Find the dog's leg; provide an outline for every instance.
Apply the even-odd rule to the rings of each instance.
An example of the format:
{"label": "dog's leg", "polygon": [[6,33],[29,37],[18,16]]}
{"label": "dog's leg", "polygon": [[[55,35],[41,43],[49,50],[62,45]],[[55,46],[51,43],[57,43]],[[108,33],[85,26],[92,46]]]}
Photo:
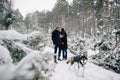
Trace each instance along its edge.
{"label": "dog's leg", "polygon": [[[70,70],[70,67],[74,64],[71,63],[71,59],[67,61],[67,65],[68,63],[69,65],[68,70]],[[71,64],[69,64],[69,63],[70,63]]]}
{"label": "dog's leg", "polygon": [[79,72],[80,69],[80,66],[78,62],[77,65],[78,63],[77,75],[78,77],[79,75],[80,70]]}
{"label": "dog's leg", "polygon": [[73,64],[73,67],[72,67],[75,72],[75,64]]}
{"label": "dog's leg", "polygon": [[73,64],[74,68],[74,72],[76,69],[76,63]]}
{"label": "dog's leg", "polygon": [[78,64],[78,70],[80,67],[78,62]]}
{"label": "dog's leg", "polygon": [[83,78],[84,76],[85,65],[83,65],[82,76]]}
{"label": "dog's leg", "polygon": [[70,70],[71,64],[70,64],[68,68],[68,70]]}

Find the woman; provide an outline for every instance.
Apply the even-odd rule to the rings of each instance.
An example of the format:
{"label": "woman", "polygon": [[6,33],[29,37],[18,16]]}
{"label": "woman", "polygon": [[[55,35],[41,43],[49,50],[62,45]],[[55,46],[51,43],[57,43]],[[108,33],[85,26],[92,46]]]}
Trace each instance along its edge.
{"label": "woman", "polygon": [[64,29],[63,27],[61,30],[61,37],[62,35],[61,40],[61,49],[63,53],[63,60],[66,60],[67,58],[67,34]]}

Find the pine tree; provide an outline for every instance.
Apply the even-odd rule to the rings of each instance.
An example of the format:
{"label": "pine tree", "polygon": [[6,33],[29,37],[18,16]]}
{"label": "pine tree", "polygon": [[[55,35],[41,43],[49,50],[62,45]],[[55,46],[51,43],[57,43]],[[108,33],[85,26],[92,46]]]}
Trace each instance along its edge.
{"label": "pine tree", "polygon": [[[57,21],[59,22],[59,25],[64,26],[65,18],[68,14],[68,10],[69,6],[67,1],[65,0],[57,0],[57,2],[53,10],[53,13],[56,19],[54,20]],[[60,20],[61,20],[61,21],[60,22]]]}
{"label": "pine tree", "polygon": [[9,0],[11,1],[5,0],[0,0],[0,13],[1,19],[0,20],[0,24],[4,25],[6,30],[7,30],[10,25],[11,23],[12,25],[13,20],[12,13],[13,13],[11,8],[12,4],[11,6],[12,3],[11,2],[13,1]]}

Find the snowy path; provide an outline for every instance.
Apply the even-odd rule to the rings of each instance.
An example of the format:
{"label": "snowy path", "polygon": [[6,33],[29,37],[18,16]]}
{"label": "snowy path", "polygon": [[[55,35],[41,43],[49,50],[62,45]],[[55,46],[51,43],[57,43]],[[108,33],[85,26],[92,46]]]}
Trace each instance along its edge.
{"label": "snowy path", "polygon": [[74,70],[72,67],[73,67],[73,65],[69,71],[68,66],[65,62],[66,61],[62,61],[60,62],[56,65],[55,72],[53,74],[53,78],[52,76],[51,80],[120,80],[120,75],[109,71],[95,65],[90,63],[88,63],[85,70],[84,77],[82,77],[82,71],[81,73],[82,69],[80,69],[78,73],[77,69]]}
{"label": "snowy path", "polygon": [[[52,80],[120,80],[120,74],[117,74],[108,70],[102,68],[98,66],[91,63],[87,63],[84,74],[84,77],[82,77],[82,69],[80,66],[79,72],[77,68],[77,67],[72,66],[72,68],[71,66],[69,70],[69,65],[65,63],[67,62],[65,61],[59,61],[56,65],[55,69],[53,73],[53,76],[49,79]],[[70,54],[69,56],[71,56]]]}

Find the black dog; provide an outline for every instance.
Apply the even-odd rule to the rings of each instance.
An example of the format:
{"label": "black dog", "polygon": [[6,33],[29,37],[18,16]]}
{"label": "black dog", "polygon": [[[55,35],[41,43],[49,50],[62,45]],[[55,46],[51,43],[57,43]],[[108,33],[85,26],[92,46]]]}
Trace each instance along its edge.
{"label": "black dog", "polygon": [[[87,52],[84,52],[80,55],[78,55],[70,58],[66,63],[69,64],[70,62],[71,66],[76,62],[78,65],[78,69],[79,69],[79,65],[80,63],[83,68],[82,71],[82,77],[84,77],[85,64],[86,64],[88,60],[87,56]],[[69,68],[70,68],[70,67],[69,66]],[[80,70],[78,70],[78,71],[79,71]]]}
{"label": "black dog", "polygon": [[87,62],[88,58],[87,59],[87,55],[83,55],[85,54],[81,55],[78,55],[70,58],[66,63],[69,64],[70,62],[71,66],[76,62],[77,64],[78,62],[78,70],[79,68],[79,64],[83,65],[81,66],[84,67],[84,66]]}

